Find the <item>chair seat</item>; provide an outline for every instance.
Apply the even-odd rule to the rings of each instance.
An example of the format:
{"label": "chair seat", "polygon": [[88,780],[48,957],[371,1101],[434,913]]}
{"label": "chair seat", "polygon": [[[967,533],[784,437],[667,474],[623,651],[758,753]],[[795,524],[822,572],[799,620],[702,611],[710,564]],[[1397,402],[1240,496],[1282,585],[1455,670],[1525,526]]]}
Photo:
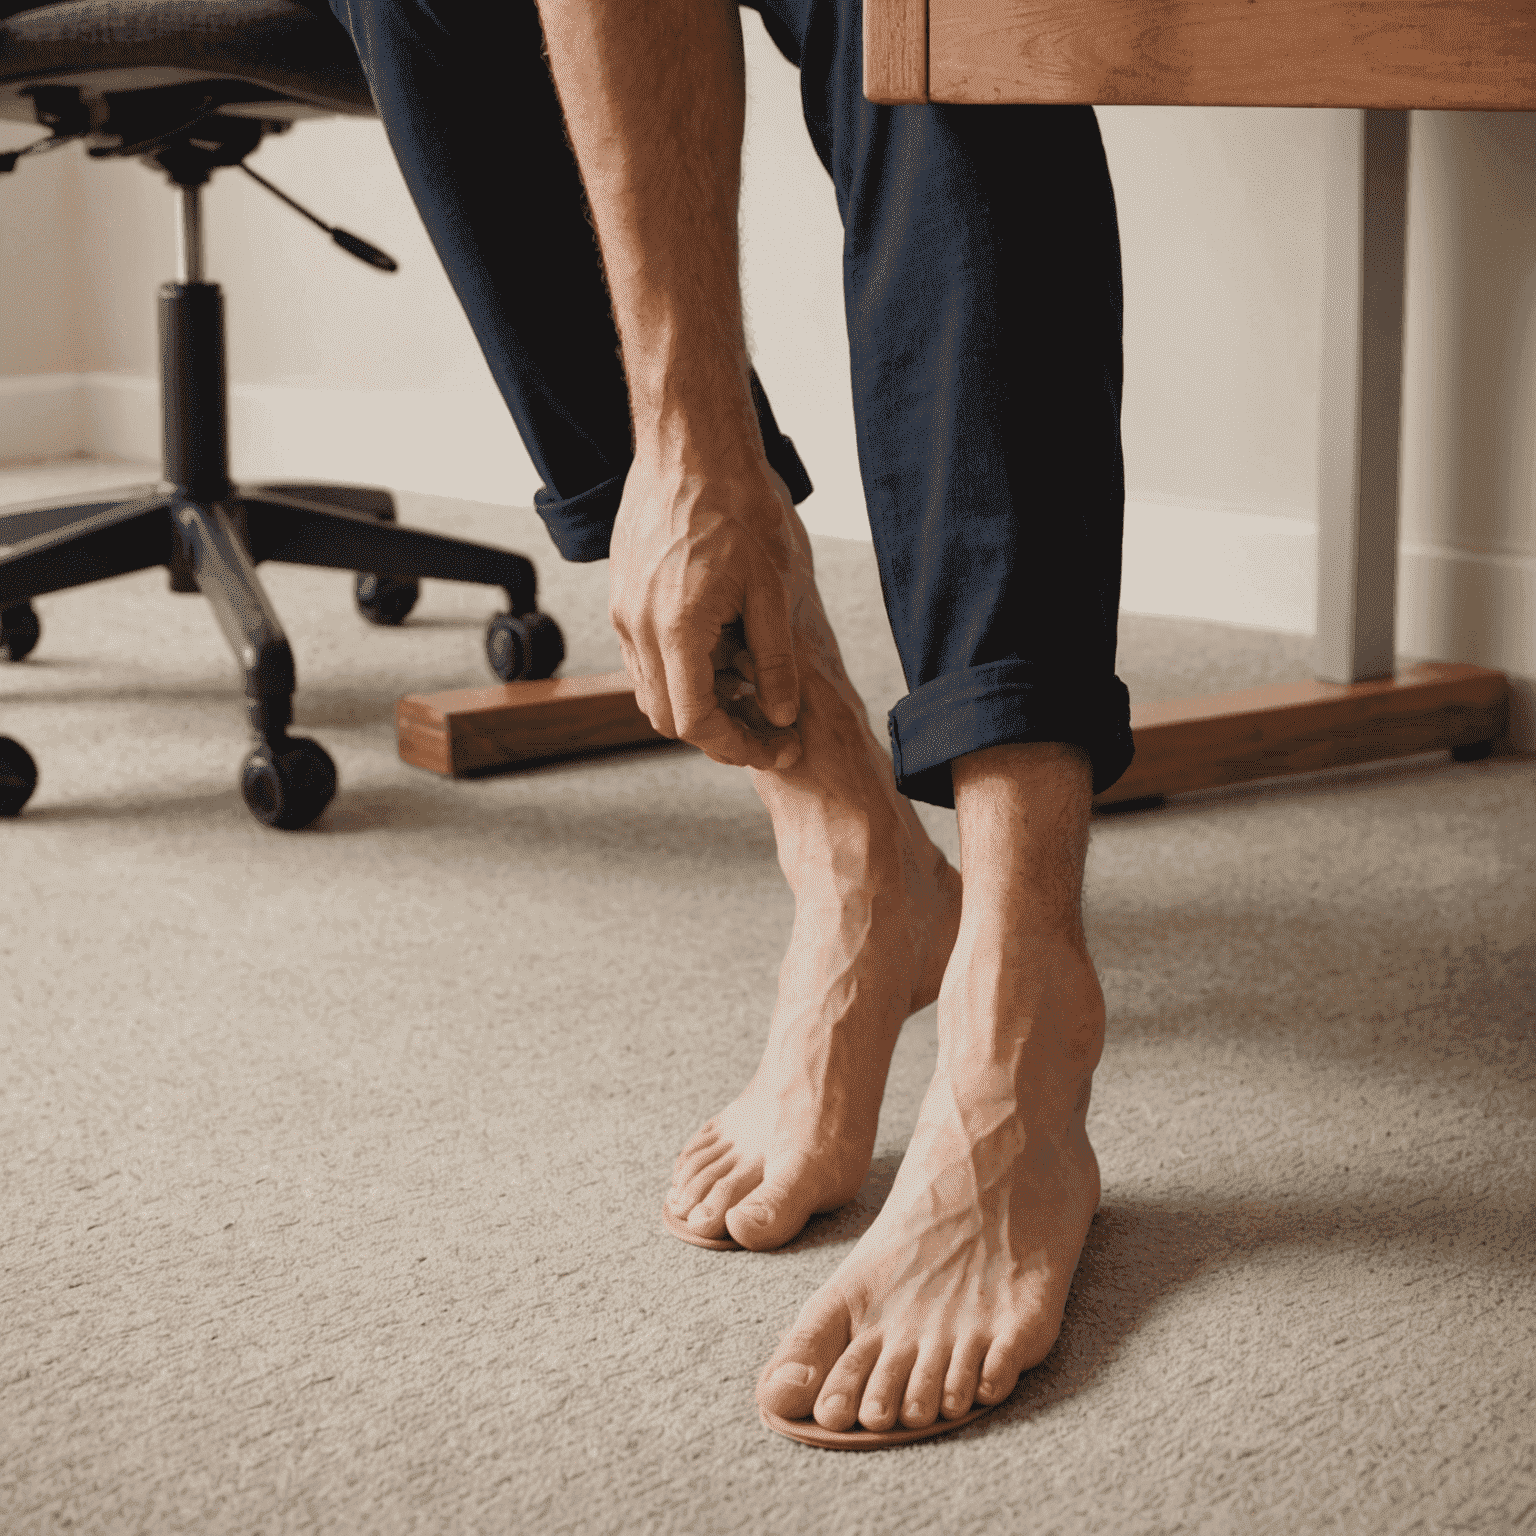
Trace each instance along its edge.
{"label": "chair seat", "polygon": [[220,102],[266,104],[259,115],[283,120],[336,113],[354,116],[376,116],[365,75],[347,31],[326,11],[292,0],[66,0],[17,11],[0,0],[0,9],[12,12],[0,20],[0,118],[36,122],[33,99],[21,94],[23,86],[76,87],[86,101],[120,93],[217,81]]}

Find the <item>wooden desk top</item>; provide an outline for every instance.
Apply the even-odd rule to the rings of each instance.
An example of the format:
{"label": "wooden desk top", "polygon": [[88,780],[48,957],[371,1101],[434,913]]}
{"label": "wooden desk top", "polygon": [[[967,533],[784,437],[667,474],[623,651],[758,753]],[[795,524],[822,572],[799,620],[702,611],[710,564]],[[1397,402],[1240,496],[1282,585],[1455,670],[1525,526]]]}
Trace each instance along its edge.
{"label": "wooden desk top", "polygon": [[1536,0],[864,0],[864,91],[871,102],[1294,106],[1391,109],[1536,110]]}

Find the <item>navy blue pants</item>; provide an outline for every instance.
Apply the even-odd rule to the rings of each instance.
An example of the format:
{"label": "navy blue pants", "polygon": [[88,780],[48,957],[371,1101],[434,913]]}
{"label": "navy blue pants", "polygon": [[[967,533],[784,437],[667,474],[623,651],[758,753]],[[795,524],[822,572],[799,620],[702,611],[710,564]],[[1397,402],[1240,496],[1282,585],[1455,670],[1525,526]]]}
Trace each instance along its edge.
{"label": "navy blue pants", "polygon": [[[993,744],[1037,741],[1072,742],[1091,755],[1094,794],[1118,781],[1132,760],[1129,694],[1115,673],[1124,491],[1119,423],[1122,385],[1122,292],[1115,196],[1091,106],[872,104],[863,97],[861,0],[752,0],[777,48],[799,68],[804,119],[832,182],[844,228],[843,271],[859,461],[888,616],[910,690],[888,715],[896,779],[904,795],[952,808],[951,760]],[[535,0],[328,0],[353,39],[404,179],[543,483],[534,501],[563,557],[576,562],[605,559],[633,448],[627,386],[593,230],[546,59]],[[751,382],[767,457],[800,503],[813,487],[791,441],[781,433],[754,369]]]}

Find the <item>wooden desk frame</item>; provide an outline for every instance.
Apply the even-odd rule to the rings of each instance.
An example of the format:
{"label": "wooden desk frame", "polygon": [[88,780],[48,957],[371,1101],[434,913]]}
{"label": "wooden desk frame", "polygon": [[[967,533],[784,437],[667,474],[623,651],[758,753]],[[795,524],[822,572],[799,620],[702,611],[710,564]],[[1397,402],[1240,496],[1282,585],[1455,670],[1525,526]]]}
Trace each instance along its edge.
{"label": "wooden desk frame", "polygon": [[1397,675],[1394,654],[1409,109],[1536,110],[1536,8],[1526,0],[1272,0],[1201,0],[1176,6],[1154,0],[863,0],[865,96],[880,104],[1025,102],[1108,105],[1272,105],[1350,108],[1331,114],[1327,165],[1318,498],[1316,682],[1133,708],[1138,757],[1126,777],[1095,803],[1109,804],[1253,778],[1255,763],[1282,774],[1447,747],[1463,759],[1481,756],[1508,728],[1508,684],[1502,672],[1436,663]]}

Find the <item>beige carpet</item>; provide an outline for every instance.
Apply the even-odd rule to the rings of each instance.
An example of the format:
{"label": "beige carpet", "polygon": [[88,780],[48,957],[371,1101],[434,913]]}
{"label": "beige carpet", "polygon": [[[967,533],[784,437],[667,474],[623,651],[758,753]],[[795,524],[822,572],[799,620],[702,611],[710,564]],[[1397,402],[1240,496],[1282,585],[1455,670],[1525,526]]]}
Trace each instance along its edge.
{"label": "beige carpet", "polygon": [[[792,914],[765,817],[745,776],[676,746],[467,782],[445,782],[397,761],[391,712],[398,694],[488,683],[481,636],[495,593],[434,583],[398,632],[361,622],[346,574],[263,567],[298,658],[297,720],[339,763],[339,797],[311,832],[271,833],[248,817],[235,784],[246,741],[236,668],[202,599],[170,594],[160,570],[39,600],[44,640],[26,664],[0,668],[0,728],[31,748],[43,781],[4,839],[0,1527],[4,1532],[1341,1532],[1536,1531],[1536,1118],[1536,761],[1436,757],[1096,818],[1087,874],[1087,928],[1111,1015],[1090,1121],[1105,1187],[1056,1349],[996,1414],[954,1437],[859,1458],[806,1449],[762,1429],[751,1396],[760,1361],[877,1209],[900,1159],[935,1052],[932,1009],[907,1025],[892,1073],[874,1169],[859,1201],[774,1255],[704,1253],[663,1234],[658,1210],[676,1148],[754,1067]],[[1306,641],[1206,624],[1125,618],[1119,667],[1137,701],[1307,675]],[[527,551],[569,642],[568,673],[617,668],[602,566],[563,566],[532,513],[403,496],[403,518]],[[854,673],[878,719],[902,689],[867,546],[819,540],[820,578]],[[0,475],[0,501],[156,478],[154,469],[75,463]],[[923,812],[953,857],[953,815]]]}

